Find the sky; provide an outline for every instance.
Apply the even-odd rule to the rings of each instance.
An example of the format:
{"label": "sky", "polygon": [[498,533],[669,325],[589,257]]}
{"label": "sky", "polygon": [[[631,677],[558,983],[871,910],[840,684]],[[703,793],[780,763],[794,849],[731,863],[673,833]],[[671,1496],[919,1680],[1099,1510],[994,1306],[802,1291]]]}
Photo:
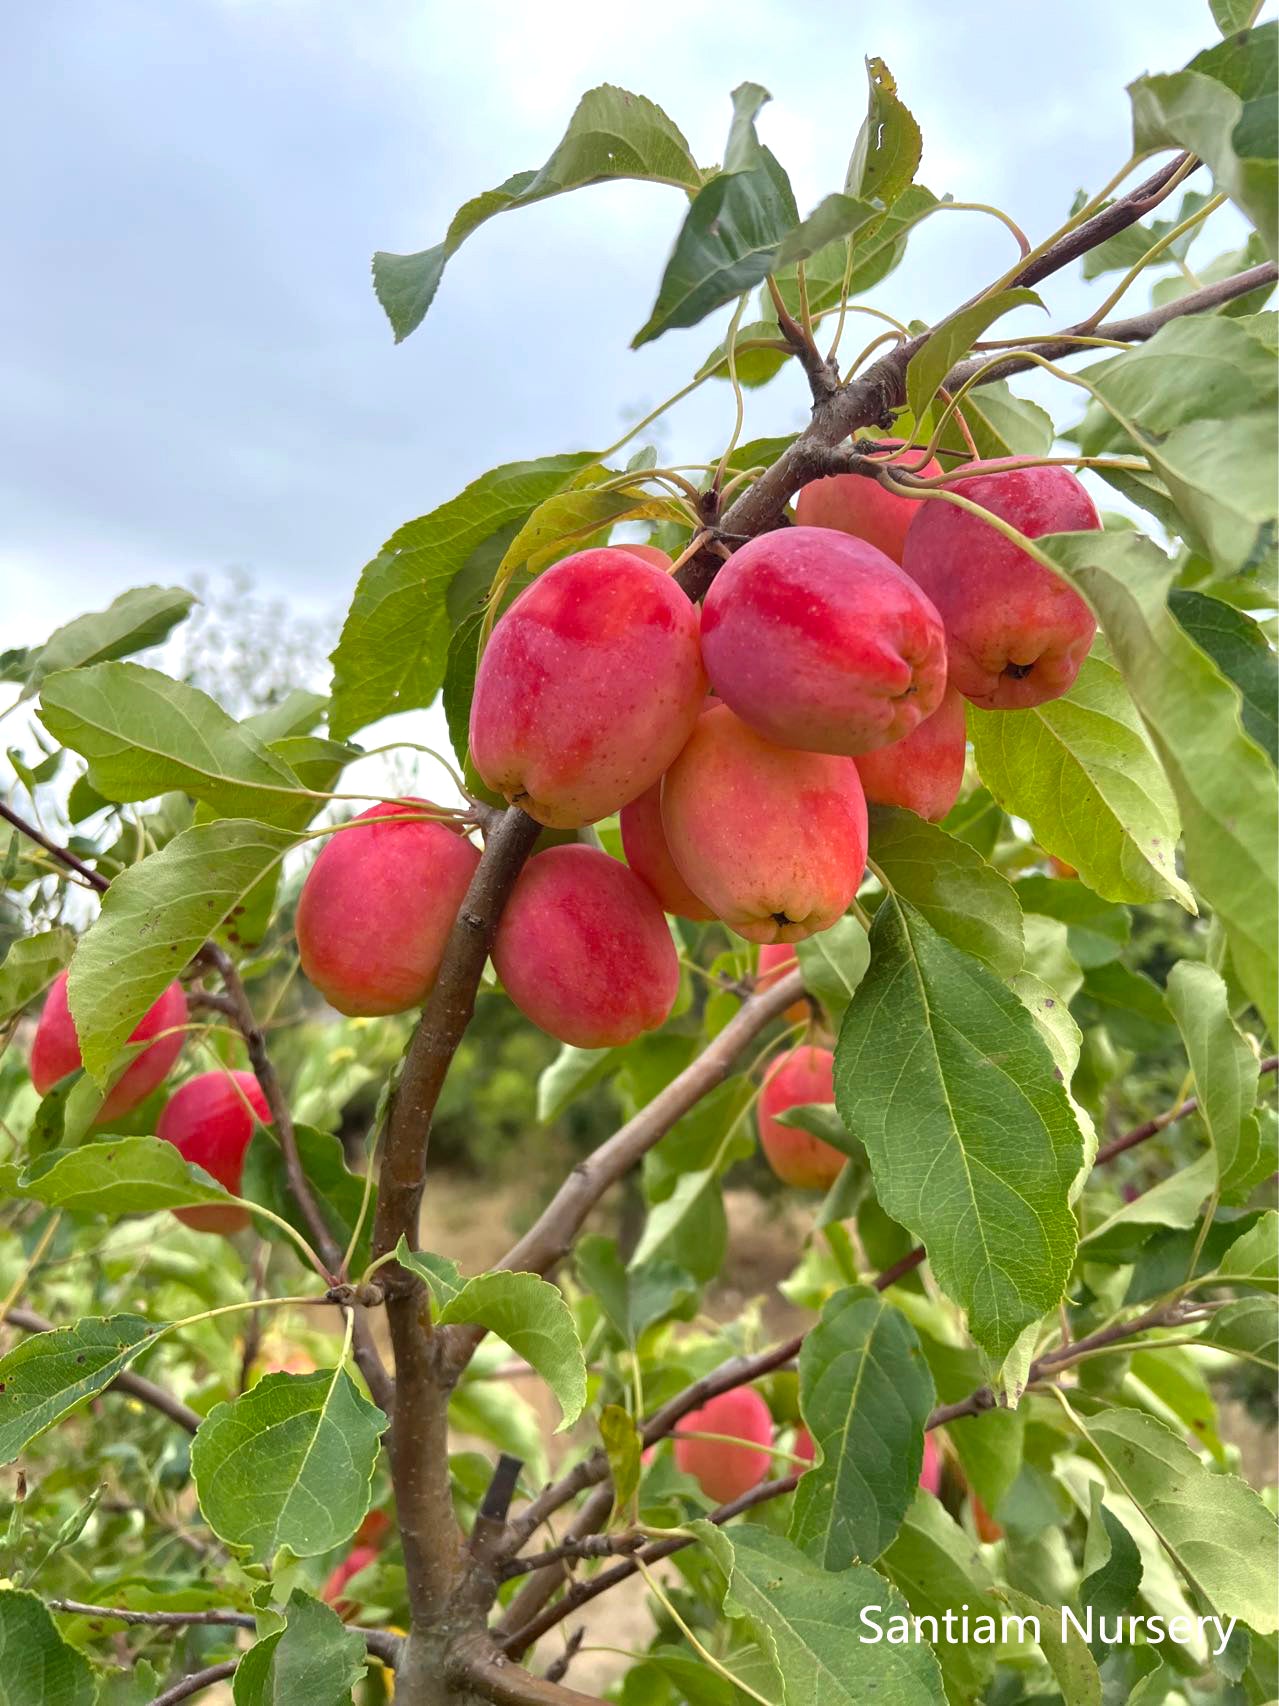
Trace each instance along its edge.
{"label": "sky", "polygon": [[[1216,36],[1205,0],[1077,0],[1069,9],[1021,0],[922,0],[889,8],[869,0],[720,0],[605,8],[595,0],[546,0],[540,7],[472,0],[45,0],[7,13],[0,130],[7,167],[0,194],[7,263],[0,271],[0,645],[36,642],[58,623],[133,586],[248,569],[261,592],[337,629],[360,567],[399,523],[431,509],[495,463],[611,442],[627,423],[681,385],[719,338],[725,316],[631,352],[628,341],[647,317],[682,210],[678,192],[657,186],[600,186],[489,222],[454,258],[425,325],[397,348],[368,282],[373,249],[416,250],[437,241],[462,200],[548,157],[583,89],[611,80],[659,101],[706,163],[720,158],[733,86],[750,78],[773,91],[759,130],[789,170],[802,210],[838,186],[865,106],[864,55],[883,57],[924,131],[921,180],[937,193],[1003,205],[1035,239],[1060,223],[1078,186],[1099,189],[1130,152],[1127,82],[1145,70],[1175,70]],[[993,219],[955,212],[923,224],[901,269],[870,298],[905,318],[934,319],[1010,263],[1012,239]],[[683,460],[717,455],[733,422],[729,388],[712,383],[681,407],[661,443]],[[790,374],[751,398],[747,432],[784,432],[802,423],[805,399]],[[1098,291],[1065,276],[1047,285],[1052,324],[1068,323]]]}

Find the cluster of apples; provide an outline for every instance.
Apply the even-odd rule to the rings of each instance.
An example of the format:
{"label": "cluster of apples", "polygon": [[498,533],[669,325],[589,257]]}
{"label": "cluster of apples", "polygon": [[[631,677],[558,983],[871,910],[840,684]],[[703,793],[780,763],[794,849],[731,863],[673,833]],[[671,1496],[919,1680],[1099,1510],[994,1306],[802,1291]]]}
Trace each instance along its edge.
{"label": "cluster of apples", "polygon": [[[244,1158],[257,1123],[270,1124],[272,1115],[256,1077],[249,1072],[212,1070],[187,1079],[166,1101],[157,1123],[157,1134],[235,1195],[240,1193]],[[144,1016],[129,1038],[130,1045],[145,1044],[105,1096],[92,1122],[101,1127],[126,1116],[165,1081],[181,1053],[189,1009],[181,983],[171,983]],[[57,977],[46,999],[32,1043],[29,1066],[33,1086],[41,1096],[84,1064],[67,997],[66,972]],[[237,1206],[204,1205],[174,1210],[178,1218],[197,1230],[228,1234],[248,1225],[249,1212]]]}
{"label": "cluster of apples", "polygon": [[[577,830],[618,813],[626,865],[587,845],[557,845],[533,856],[515,883],[491,955],[505,990],[530,1020],[560,1041],[589,1049],[621,1045],[664,1022],[678,993],[678,960],[664,914],[721,922],[761,948],[761,974],[794,962],[788,944],[829,927],[849,909],[865,871],[868,799],[940,820],[956,801],[965,766],[965,698],[986,708],[1025,709],[1067,691],[1096,630],[1085,601],[981,518],[952,505],[904,497],[859,474],[813,481],[797,496],[797,522],[747,542],[722,567],[699,611],[674,580],[665,553],[640,545],[585,549],[541,573],[497,622],[477,672],[470,722],[471,758],[486,784],[551,829]],[[302,969],[335,1007],[351,1015],[380,1015],[419,1005],[433,986],[449,929],[479,862],[475,847],[418,801],[378,805],[330,841],[306,879],[296,917]],[[985,464],[957,483],[961,494],[1029,537],[1100,526],[1091,498],[1067,468]],[[776,1124],[775,1115],[798,1101],[830,1100],[830,1051],[807,1047],[779,1061],[764,1086],[760,1137],[776,1171],[791,1184],[829,1185],[843,1160],[829,1145]]]}
{"label": "cluster of apples", "polygon": [[[770,1409],[761,1394],[753,1387],[739,1387],[711,1398],[705,1405],[685,1416],[675,1429],[674,1454],[677,1468],[697,1481],[703,1493],[717,1505],[727,1504],[743,1496],[773,1473],[788,1474],[793,1464],[773,1471],[775,1430]],[[930,1434],[926,1434],[919,1485],[936,1496],[941,1489],[941,1460]],[[814,1461],[814,1443],[806,1428],[798,1428],[791,1447],[793,1455],[809,1465]]]}

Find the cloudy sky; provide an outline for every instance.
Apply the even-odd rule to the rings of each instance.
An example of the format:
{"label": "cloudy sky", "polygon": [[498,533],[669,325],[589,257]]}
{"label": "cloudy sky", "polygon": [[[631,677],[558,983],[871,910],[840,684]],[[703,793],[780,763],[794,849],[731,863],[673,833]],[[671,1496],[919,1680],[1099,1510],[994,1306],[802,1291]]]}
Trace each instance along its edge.
{"label": "cloudy sky", "polygon": [[[760,130],[790,171],[802,208],[839,184],[864,106],[863,55],[882,55],[925,132],[921,180],[938,193],[1001,204],[1036,238],[1061,220],[1077,186],[1100,187],[1129,153],[1127,82],[1144,70],[1174,70],[1215,37],[1205,0],[1078,0],[1068,9],[1020,0],[925,0],[890,7],[864,0],[714,0],[606,8],[593,1],[395,0],[45,0],[8,9],[1,123],[8,166],[0,192],[7,261],[0,274],[3,644],[38,640],[56,623],[133,585],[247,567],[261,589],[337,625],[359,567],[391,531],[499,461],[609,442],[625,421],[678,387],[716,340],[717,327],[674,333],[634,354],[627,342],[647,315],[682,206],[678,192],[650,186],[599,187],[491,222],[456,257],[425,327],[397,349],[368,283],[373,249],[415,250],[437,240],[461,200],[548,156],[581,90],[607,79],[656,98],[684,130],[701,161],[720,158],[732,87],[750,77],[773,91]],[[993,220],[956,212],[921,227],[906,264],[875,296],[903,318],[937,316],[1010,261],[1011,239]],[[720,449],[731,422],[731,395],[718,384],[695,395],[671,426],[666,448],[701,460]],[[749,428],[775,432],[799,423],[804,400],[784,379],[753,401]],[[1050,283],[1054,321],[1079,312],[1084,288],[1074,278]]]}

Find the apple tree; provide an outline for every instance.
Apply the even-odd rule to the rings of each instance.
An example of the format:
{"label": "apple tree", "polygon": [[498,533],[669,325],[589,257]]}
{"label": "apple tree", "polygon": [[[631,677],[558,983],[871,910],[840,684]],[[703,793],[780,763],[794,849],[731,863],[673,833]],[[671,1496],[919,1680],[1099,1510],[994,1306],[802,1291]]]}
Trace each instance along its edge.
{"label": "apple tree", "polygon": [[[1276,31],[1243,0],[1212,0],[1221,38],[1181,69],[1132,84],[1133,154],[1045,235],[919,183],[920,128],[878,59],[844,183],[801,217],[784,167],[759,136],[762,87],[736,89],[721,165],[699,165],[674,120],[642,95],[604,86],[584,95],[548,161],[466,201],[435,248],[375,257],[375,290],[399,340],[424,321],[455,251],[489,219],[619,177],[669,186],[675,239],[636,346],[724,313],[690,382],[724,397],[724,431],[703,465],[662,466],[639,424],[619,443],[499,466],[391,535],[357,578],[326,698],[301,689],[245,718],[149,662],[192,604],[182,589],[141,587],[2,660],[15,705],[0,978],[2,1159],[0,1701],[34,1706],[163,1706],[223,1684],[236,1703],[581,1706],[604,1596],[636,1577],[654,1620],[607,1685],[625,1706],[1274,1700],[1277,1645],[1274,1500],[1249,1487],[1218,1401],[1230,1389],[1265,1403],[1276,1376],[1276,1114],[1276,584]],[[626,1116],[525,1218],[506,1255],[479,1273],[420,1236],[433,1115],[473,1016],[509,1002],[562,1047],[526,1098],[529,1124],[608,1089]],[[756,1142],[804,1224],[784,1291],[804,1325],[777,1339],[754,1306],[722,1321],[712,1305],[729,1238],[723,1183]],[[991,282],[931,325],[862,302],[902,261],[918,224],[989,219]],[[458,767],[438,798],[362,798],[343,782],[374,722],[442,701]],[[743,396],[797,363],[812,393],[801,432],[744,440]],[[1057,325],[1053,281],[1074,267],[1113,286],[1084,321]],[[328,1005],[308,1052],[280,1019],[302,986]],[[1202,239],[1224,206],[1247,239],[1222,255]],[[374,1116],[350,1132],[351,1073],[378,1089]],[[552,1437],[521,1393],[534,1375],[560,1414]],[[615,1215],[623,1183],[644,1200],[638,1228]],[[1049,327],[1010,335],[1004,318],[1029,308]],[[961,1615],[999,1632],[946,1638]],[[912,1635],[862,1639],[877,1618]]]}

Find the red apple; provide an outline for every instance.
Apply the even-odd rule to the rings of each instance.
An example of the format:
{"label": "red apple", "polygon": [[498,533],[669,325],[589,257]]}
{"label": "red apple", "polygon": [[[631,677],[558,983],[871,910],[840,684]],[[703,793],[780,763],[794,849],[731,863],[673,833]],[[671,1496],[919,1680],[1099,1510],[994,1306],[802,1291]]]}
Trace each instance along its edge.
{"label": "red apple", "polygon": [[946,683],[946,653],[941,619],[932,604],[892,560],[864,541],[827,528],[791,527],[759,536],[741,547],[718,574],[705,598],[702,619],[702,655],[715,693],[757,732],[776,744],[812,752],[856,755],[904,738],[939,705]]}
{"label": "red apple", "polygon": [[941,821],[954,806],[963,783],[966,754],[966,726],[963,697],[954,686],[948,686],[939,708],[901,741],[858,756],[856,764],[868,802],[905,808],[930,821]]}
{"label": "red apple", "polygon": [[661,821],[671,856],[686,884],[738,935],[757,942],[796,941],[828,927],[847,910],[861,881],[866,859],[866,807],[856,766],[851,759],[781,747],[760,736],[725,705],[716,705],[700,718],[690,740],[662,781]]}
{"label": "red apple", "polygon": [[[233,1194],[240,1194],[244,1157],[257,1123],[271,1124],[271,1112],[256,1076],[247,1072],[208,1071],[184,1082],[163,1107],[156,1134],[176,1147],[184,1159],[200,1167]],[[208,1204],[176,1209],[175,1216],[194,1229],[229,1234],[249,1224],[250,1214],[237,1206]]]}
{"label": "red apple", "polygon": [[689,887],[674,864],[667,845],[661,817],[661,781],[621,809],[619,821],[623,846],[629,867],[647,883],[666,912],[695,921],[711,920],[716,915]]}
{"label": "red apple", "polygon": [[[188,1014],[186,998],[179,982],[172,982],[147,1012],[131,1034],[130,1044],[155,1036],[159,1039],[132,1060],[103,1100],[93,1123],[100,1125],[130,1112],[165,1079],[181,1051]],[[61,973],[51,987],[37,1026],[28,1065],[33,1086],[42,1097],[55,1083],[82,1066],[81,1051],[67,1000],[67,972]]]}
{"label": "red apple", "polygon": [[470,725],[471,756],[484,782],[549,827],[580,827],[615,812],[656,782],[683,746],[701,709],[706,683],[700,658],[698,611],[671,576],[623,547],[608,547],[578,552],[543,572],[497,622],[477,670]]}
{"label": "red apple", "polygon": [[623,864],[592,848],[570,844],[550,848],[532,858],[520,874],[499,923],[492,951],[493,964],[509,996],[532,1022],[561,1041],[585,1048],[615,1047],[663,1024],[673,1005],[679,988],[679,963],[666,918],[648,886]]}
{"label": "red apple", "polygon": [[[347,1015],[378,1016],[419,1006],[434,985],[448,935],[479,861],[479,852],[467,839],[436,818],[405,819],[405,814],[428,802],[409,799],[378,804],[332,835],[305,878],[298,902],[295,927],[303,972],[333,1006]],[[382,822],[389,816],[403,821]]]}
{"label": "red apple", "polygon": [[807,1044],[784,1053],[771,1066],[764,1079],[756,1111],[761,1146],[772,1170],[784,1183],[803,1188],[826,1189],[836,1180],[847,1158],[833,1146],[801,1129],[780,1124],[777,1116],[794,1107],[815,1103],[834,1104],[833,1072],[834,1056],[830,1050]]}
{"label": "red apple", "polygon": [[[941,500],[927,500],[910,525],[902,565],[942,613],[950,659],[950,679],[966,697],[985,709],[1030,708],[1061,696],[1070,688],[1095,636],[1096,622],[1086,602],[1064,579],[1038,563],[981,518]],[[1098,529],[1101,523],[1090,496],[1071,470],[1056,466],[1007,468],[994,461],[983,474],[955,481],[951,489],[1033,539],[1050,533]]]}
{"label": "red apple", "polygon": [[[861,538],[900,564],[906,533],[922,499],[905,498],[887,490],[869,475],[843,474],[819,479],[801,488],[794,507],[799,525],[831,528]],[[918,451],[903,459],[913,473],[929,479],[943,472],[935,458],[917,469]],[[897,439],[882,439],[878,442],[898,447],[905,441]],[[849,448],[864,452],[864,446],[854,440]]]}
{"label": "red apple", "polygon": [[[690,1412],[676,1426],[674,1452],[677,1469],[697,1480],[703,1492],[717,1504],[729,1503],[765,1479],[771,1467],[772,1419],[764,1399],[751,1387],[740,1387],[711,1398],[701,1409]],[[692,1431],[728,1436],[748,1443],[738,1444],[683,1437]]]}

